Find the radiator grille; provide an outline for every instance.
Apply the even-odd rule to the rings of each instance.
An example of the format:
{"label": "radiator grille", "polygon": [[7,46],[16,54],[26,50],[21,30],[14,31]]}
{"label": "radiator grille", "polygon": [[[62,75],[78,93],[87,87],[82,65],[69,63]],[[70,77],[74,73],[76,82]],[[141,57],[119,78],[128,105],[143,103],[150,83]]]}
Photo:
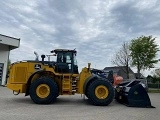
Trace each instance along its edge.
{"label": "radiator grille", "polygon": [[21,83],[25,83],[26,82],[27,72],[27,68],[25,67],[16,67],[15,69],[15,73],[14,82]]}

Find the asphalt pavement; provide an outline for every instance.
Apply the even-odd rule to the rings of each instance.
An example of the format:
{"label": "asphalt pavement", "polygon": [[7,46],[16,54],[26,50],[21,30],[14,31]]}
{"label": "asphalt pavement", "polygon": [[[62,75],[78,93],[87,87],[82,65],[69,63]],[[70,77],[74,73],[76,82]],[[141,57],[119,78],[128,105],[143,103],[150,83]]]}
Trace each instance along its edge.
{"label": "asphalt pavement", "polygon": [[155,108],[143,108],[127,107],[114,101],[108,106],[94,106],[88,103],[88,101],[86,97],[84,100],[83,96],[79,95],[67,96],[59,96],[56,101],[55,103],[48,105],[40,105],[34,104],[31,100],[29,96],[25,97],[24,94],[19,95],[17,96],[13,95],[11,91],[5,87],[0,87],[0,120],[160,120],[160,93],[150,93],[149,95],[153,106],[157,107]]}

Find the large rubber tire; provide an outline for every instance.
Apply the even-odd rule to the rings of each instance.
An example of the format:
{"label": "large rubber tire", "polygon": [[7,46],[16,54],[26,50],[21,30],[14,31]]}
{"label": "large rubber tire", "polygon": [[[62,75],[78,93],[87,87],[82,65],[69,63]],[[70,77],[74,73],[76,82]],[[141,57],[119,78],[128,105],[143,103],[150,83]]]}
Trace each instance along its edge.
{"label": "large rubber tire", "polygon": [[[106,106],[108,105],[113,101],[114,97],[114,89],[110,83],[110,82],[107,81],[100,78],[95,80],[90,83],[87,89],[87,93],[88,99],[91,103],[91,104],[99,106]],[[100,89],[100,95],[98,96],[96,92],[97,92],[97,88]],[[101,91],[102,90],[103,92],[101,95]],[[100,96],[102,95],[102,97]]]}
{"label": "large rubber tire", "polygon": [[[42,77],[40,78],[39,78],[32,83],[30,87],[29,94],[30,92],[30,96],[34,103],[39,104],[49,104],[55,101],[55,100],[58,95],[58,87],[56,83],[52,78],[48,77]],[[40,94],[41,92],[38,92],[38,90],[41,90],[42,92],[42,95]],[[43,89],[47,89],[44,92],[44,96],[43,93]]]}

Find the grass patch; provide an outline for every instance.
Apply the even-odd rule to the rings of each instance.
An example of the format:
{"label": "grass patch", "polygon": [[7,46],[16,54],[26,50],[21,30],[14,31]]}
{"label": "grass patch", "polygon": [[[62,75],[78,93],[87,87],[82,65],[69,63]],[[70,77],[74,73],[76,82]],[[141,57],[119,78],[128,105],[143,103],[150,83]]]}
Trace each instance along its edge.
{"label": "grass patch", "polygon": [[149,89],[148,92],[151,93],[160,93],[160,89]]}

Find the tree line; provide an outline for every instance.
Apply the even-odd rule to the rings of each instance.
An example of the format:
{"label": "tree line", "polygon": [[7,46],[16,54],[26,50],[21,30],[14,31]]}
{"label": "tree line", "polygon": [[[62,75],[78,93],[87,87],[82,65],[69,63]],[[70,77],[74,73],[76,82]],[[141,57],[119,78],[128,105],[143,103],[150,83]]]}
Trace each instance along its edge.
{"label": "tree line", "polygon": [[138,75],[138,78],[140,78],[140,74],[142,70],[146,70],[152,68],[154,68],[156,63],[160,60],[158,59],[157,58],[157,54],[159,50],[159,46],[156,43],[156,38],[151,36],[141,36],[134,39],[133,39],[129,42],[124,42],[120,48],[116,53],[114,57],[113,57],[111,62],[115,65],[118,66],[125,66],[126,71],[125,69],[124,71],[126,72],[128,80],[129,78],[129,66],[136,67]]}

